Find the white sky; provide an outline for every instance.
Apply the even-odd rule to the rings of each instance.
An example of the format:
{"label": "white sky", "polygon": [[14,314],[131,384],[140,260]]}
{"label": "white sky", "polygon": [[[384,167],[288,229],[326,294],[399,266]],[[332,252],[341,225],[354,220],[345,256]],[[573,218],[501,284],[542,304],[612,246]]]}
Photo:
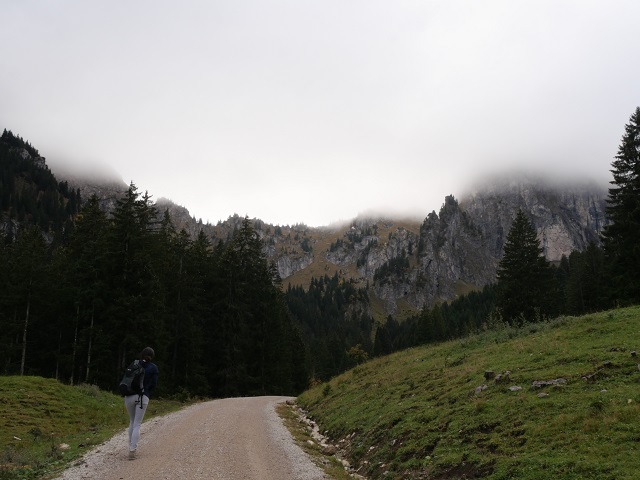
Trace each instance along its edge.
{"label": "white sky", "polygon": [[640,102],[640,70],[638,34],[640,3],[636,0],[458,0],[341,0],[63,1],[3,0],[0,5],[0,125],[29,141],[53,166],[60,161],[109,166],[127,183],[133,181],[140,191],[184,205],[195,217],[214,223],[236,213],[276,224],[326,225],[370,210],[424,215],[439,210],[446,194],[458,195],[482,173],[525,168],[560,174],[576,173],[605,181],[628,119]]}

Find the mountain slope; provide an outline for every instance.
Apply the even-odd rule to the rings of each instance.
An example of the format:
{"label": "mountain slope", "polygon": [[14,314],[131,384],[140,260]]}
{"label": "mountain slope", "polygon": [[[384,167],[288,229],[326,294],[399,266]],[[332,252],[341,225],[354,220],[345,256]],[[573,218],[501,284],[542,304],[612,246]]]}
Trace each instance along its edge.
{"label": "mountain slope", "polygon": [[636,421],[640,412],[640,388],[637,358],[637,326],[640,319],[640,307],[632,307],[576,318],[561,318],[547,323],[526,325],[520,329],[505,327],[461,340],[411,349],[367,362],[302,394],[297,401],[319,425],[320,429],[360,473],[370,478],[399,478],[446,479],[453,478],[522,479],[637,479],[639,440]]}

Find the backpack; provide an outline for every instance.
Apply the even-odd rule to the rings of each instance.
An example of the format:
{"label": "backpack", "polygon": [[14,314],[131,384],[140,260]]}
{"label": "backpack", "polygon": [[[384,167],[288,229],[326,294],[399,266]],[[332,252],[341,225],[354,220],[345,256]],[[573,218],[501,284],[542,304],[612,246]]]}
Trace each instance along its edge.
{"label": "backpack", "polygon": [[145,370],[142,364],[139,360],[135,360],[127,367],[118,388],[119,393],[124,396],[136,394],[142,395],[144,391],[143,383],[144,379]]}

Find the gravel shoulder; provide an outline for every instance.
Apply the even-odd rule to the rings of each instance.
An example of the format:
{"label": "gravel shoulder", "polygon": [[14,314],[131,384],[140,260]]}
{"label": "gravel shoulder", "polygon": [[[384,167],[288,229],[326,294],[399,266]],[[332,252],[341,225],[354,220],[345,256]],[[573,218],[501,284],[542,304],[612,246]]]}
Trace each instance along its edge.
{"label": "gravel shoulder", "polygon": [[93,479],[116,480],[134,478],[141,480],[186,478],[190,479],[259,480],[319,480],[328,478],[295,443],[291,435],[275,411],[276,405],[291,397],[267,396],[261,397],[231,398],[196,404],[174,413],[143,422],[137,457],[134,461],[128,460],[127,434],[126,430],[89,452],[55,480],[78,480]]}

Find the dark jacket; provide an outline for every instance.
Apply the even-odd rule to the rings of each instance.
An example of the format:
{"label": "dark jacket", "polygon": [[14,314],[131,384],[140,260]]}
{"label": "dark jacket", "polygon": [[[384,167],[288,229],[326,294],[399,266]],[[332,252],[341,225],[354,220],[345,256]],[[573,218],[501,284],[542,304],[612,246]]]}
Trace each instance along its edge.
{"label": "dark jacket", "polygon": [[144,381],[143,379],[144,394],[150,399],[152,394],[156,386],[158,381],[159,372],[158,367],[153,363],[144,361],[141,362],[145,370]]}

